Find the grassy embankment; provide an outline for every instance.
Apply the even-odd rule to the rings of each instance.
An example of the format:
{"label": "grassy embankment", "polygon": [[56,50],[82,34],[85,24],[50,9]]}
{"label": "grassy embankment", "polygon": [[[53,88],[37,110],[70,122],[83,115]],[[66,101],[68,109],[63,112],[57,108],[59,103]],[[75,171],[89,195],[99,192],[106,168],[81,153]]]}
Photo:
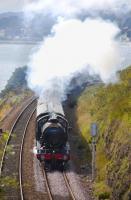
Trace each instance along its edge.
{"label": "grassy embankment", "polygon": [[94,192],[97,198],[100,199],[128,200],[129,200],[131,196],[130,189],[130,162],[129,158],[131,155],[131,151],[130,147],[131,143],[131,67],[129,67],[119,73],[120,80],[117,84],[104,85],[104,84],[88,87],[80,97],[78,101],[77,110],[78,125],[82,135],[84,137],[88,144],[91,143],[90,128],[90,124],[93,122],[97,122],[99,127],[99,135],[97,145],[97,156],[96,160],[97,170],[97,175],[94,186]]}
{"label": "grassy embankment", "polygon": [[1,91],[0,96],[0,121],[4,120],[3,119],[13,108],[21,103],[23,99],[27,97],[32,95],[31,91],[29,90],[27,86],[26,75],[27,67],[20,67],[22,68],[17,68],[14,72],[11,77],[8,81],[6,86],[4,90]]}
{"label": "grassy embankment", "polygon": [[[28,89],[26,79],[26,73],[27,67],[23,67],[21,68],[17,68],[7,83],[6,87],[5,88],[0,94],[0,128],[1,128],[3,121],[3,120],[7,118],[5,117],[11,114],[11,112],[15,110],[17,106],[19,106],[23,101],[24,100],[29,97],[32,96],[32,92]],[[17,184],[15,180],[9,177],[5,177],[5,178],[0,180],[0,199],[2,198],[1,196],[3,193],[3,191],[4,185],[12,187],[16,187]],[[9,132],[8,130],[4,130],[4,132],[0,138],[0,162],[2,157],[2,156],[5,144],[8,138]],[[8,144],[7,152],[8,150],[11,154],[11,148]]]}

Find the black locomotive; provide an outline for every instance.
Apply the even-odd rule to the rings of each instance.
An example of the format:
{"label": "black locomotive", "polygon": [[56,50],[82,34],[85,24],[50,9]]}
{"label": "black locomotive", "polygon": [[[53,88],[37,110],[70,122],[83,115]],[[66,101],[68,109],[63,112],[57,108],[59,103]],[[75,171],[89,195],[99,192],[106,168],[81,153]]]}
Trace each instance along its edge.
{"label": "black locomotive", "polygon": [[68,142],[68,123],[64,115],[63,109],[61,104],[60,102],[55,100],[56,101],[50,102],[52,103],[46,102],[38,101],[37,109],[36,128],[36,155],[39,160],[44,162],[44,165],[46,169],[54,169],[52,168],[60,169],[64,169],[67,163],[70,158],[70,148]]}

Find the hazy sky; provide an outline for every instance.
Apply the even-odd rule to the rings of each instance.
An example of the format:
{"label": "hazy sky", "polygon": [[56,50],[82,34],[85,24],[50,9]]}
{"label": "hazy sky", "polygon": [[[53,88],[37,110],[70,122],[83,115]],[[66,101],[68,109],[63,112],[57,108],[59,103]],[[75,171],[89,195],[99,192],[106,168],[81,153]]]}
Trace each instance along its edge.
{"label": "hazy sky", "polygon": [[[112,8],[113,9],[120,7],[122,8],[126,6],[126,8],[130,9],[131,7],[131,0],[96,0],[59,0],[61,1],[53,0],[0,0],[0,12],[13,11],[17,11],[22,10],[22,8],[26,6],[29,3],[35,3],[30,7],[34,6],[35,8],[40,6],[47,9],[49,3],[50,8],[51,7],[55,5],[62,8],[64,6],[66,8],[72,8],[72,4],[74,8],[75,3],[76,5],[76,7],[80,8],[82,3],[84,6],[85,7],[90,7],[92,4],[94,8],[95,5],[102,7],[107,4],[108,6],[109,4]],[[58,4],[56,3],[57,1],[58,3]],[[57,7],[56,8],[57,10]]]}
{"label": "hazy sky", "polygon": [[13,11],[18,11],[22,9],[24,5],[25,6],[27,3],[32,2],[33,2],[33,0],[0,0],[0,12]]}

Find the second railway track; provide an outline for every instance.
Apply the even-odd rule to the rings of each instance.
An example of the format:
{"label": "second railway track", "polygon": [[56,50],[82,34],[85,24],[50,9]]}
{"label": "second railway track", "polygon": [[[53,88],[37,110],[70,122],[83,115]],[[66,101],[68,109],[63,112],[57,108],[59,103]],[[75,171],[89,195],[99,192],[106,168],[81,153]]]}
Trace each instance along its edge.
{"label": "second railway track", "polygon": [[21,199],[20,193],[19,178],[19,161],[20,161],[19,157],[21,149],[21,144],[23,139],[23,135],[25,131],[25,127],[27,126],[27,123],[31,116],[33,111],[36,106],[36,99],[32,99],[29,103],[22,111],[17,118],[14,124],[13,125],[11,130],[4,150],[3,155],[0,166],[0,175],[3,179],[4,178],[10,182],[14,183],[14,187],[8,187],[8,185],[5,185],[3,189],[4,189],[4,196],[0,198],[0,199],[4,199],[2,198],[9,200]]}

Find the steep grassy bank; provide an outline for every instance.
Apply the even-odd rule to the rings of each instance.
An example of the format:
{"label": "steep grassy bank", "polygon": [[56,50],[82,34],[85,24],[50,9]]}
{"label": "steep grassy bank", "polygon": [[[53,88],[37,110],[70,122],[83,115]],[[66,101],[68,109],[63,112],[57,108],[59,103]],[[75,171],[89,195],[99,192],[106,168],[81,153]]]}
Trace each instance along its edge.
{"label": "steep grassy bank", "polygon": [[94,186],[94,192],[98,199],[128,200],[131,198],[130,187],[130,168],[129,159],[131,155],[131,151],[130,147],[131,141],[131,82],[131,67],[129,67],[121,72],[120,73],[120,80],[118,83],[111,85],[111,84],[106,86],[101,84],[102,85],[92,86],[86,89],[80,97],[78,101],[77,110],[77,122],[82,135],[89,144],[91,142],[90,131],[90,124],[93,122],[97,122],[99,127],[99,136],[97,146],[97,158],[96,162],[97,166],[97,175]]}
{"label": "steep grassy bank", "polygon": [[[27,68],[25,67],[21,67],[23,68],[17,68],[9,80],[5,88],[0,94],[0,128],[4,129],[3,130],[3,132],[1,136],[0,137],[0,163],[2,157],[4,148],[7,140],[8,139],[9,131],[16,118],[21,110],[26,102],[33,94],[33,92],[32,91],[28,89],[26,81],[26,72]],[[0,199],[5,199],[4,196],[5,195],[4,190],[5,186],[13,187],[17,187],[19,185],[18,184],[15,179],[13,179],[10,177],[6,177],[4,178],[0,178]],[[13,152],[12,147],[13,146],[8,145],[7,150],[10,154],[11,153]],[[13,134],[13,137],[15,137],[15,134]],[[10,123],[10,127],[9,125]]]}

